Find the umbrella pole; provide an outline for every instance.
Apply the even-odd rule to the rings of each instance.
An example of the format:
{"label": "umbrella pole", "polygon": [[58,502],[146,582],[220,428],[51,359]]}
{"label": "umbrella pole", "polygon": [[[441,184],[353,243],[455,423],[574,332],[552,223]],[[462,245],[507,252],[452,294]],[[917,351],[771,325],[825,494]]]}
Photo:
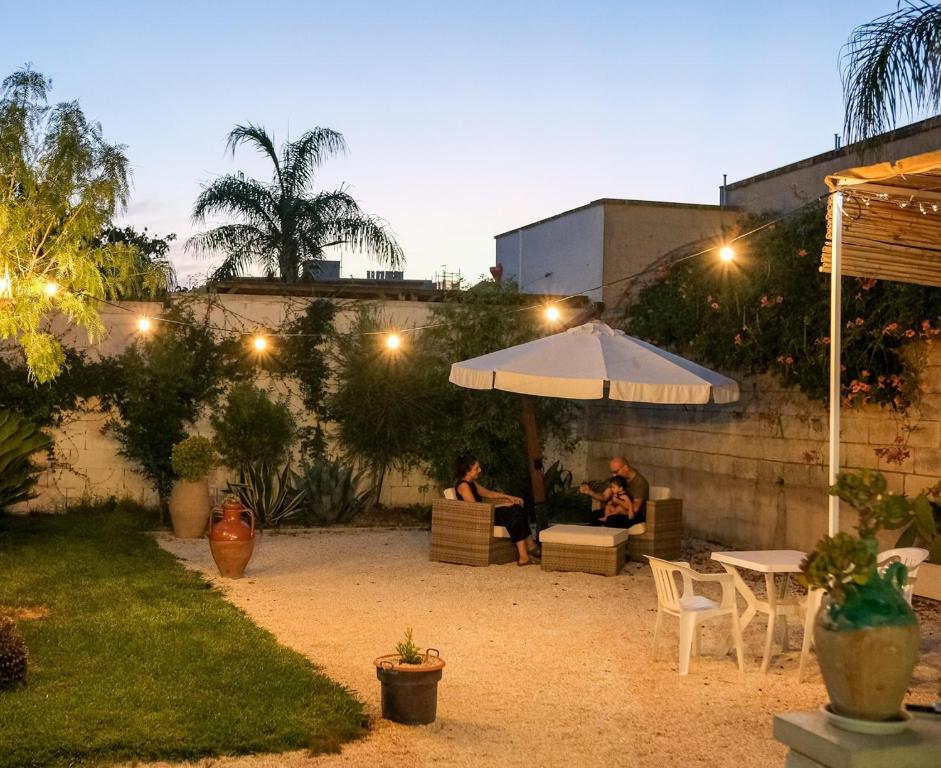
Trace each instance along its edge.
{"label": "umbrella pole", "polygon": [[529,472],[534,502],[537,506],[537,518],[539,506],[545,504],[545,495],[543,473],[543,463],[534,403],[532,397],[522,396],[521,400],[522,412],[522,421],[524,429],[527,464]]}

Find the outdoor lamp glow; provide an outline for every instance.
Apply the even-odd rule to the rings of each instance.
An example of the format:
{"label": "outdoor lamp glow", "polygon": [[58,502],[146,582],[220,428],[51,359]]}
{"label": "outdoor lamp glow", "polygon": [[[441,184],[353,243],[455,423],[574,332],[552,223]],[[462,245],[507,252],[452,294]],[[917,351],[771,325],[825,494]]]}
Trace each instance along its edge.
{"label": "outdoor lamp glow", "polygon": [[401,344],[401,337],[397,333],[393,332],[388,334],[386,338],[386,345],[389,350],[396,350],[400,348]]}
{"label": "outdoor lamp glow", "polygon": [[10,277],[8,273],[0,276],[0,296],[7,296],[11,295],[12,291],[12,282]]}
{"label": "outdoor lamp glow", "polygon": [[721,260],[725,262],[729,262],[733,261],[735,256],[734,251],[730,246],[726,245],[721,248],[719,252],[719,256]]}
{"label": "outdoor lamp glow", "polygon": [[259,334],[255,336],[252,342],[253,347],[256,351],[261,352],[267,348],[268,344],[267,339],[263,336]]}
{"label": "outdoor lamp glow", "polygon": [[141,317],[137,323],[137,327],[140,332],[144,333],[148,332],[151,328],[151,322],[149,318],[145,317]]}
{"label": "outdoor lamp glow", "polygon": [[560,311],[555,305],[551,305],[546,308],[545,313],[546,319],[550,322],[557,322],[560,317]]}
{"label": "outdoor lamp glow", "polygon": [[44,292],[47,297],[52,297],[59,291],[59,286],[54,282],[50,281],[45,284],[44,288]]}

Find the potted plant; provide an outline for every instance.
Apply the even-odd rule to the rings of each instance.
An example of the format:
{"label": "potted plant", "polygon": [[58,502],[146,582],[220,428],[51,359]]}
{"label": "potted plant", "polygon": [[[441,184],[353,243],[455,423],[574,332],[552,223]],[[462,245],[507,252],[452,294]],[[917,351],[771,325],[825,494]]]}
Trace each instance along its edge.
{"label": "potted plant", "polygon": [[436,720],[437,688],[445,663],[436,649],[429,648],[422,652],[413,640],[412,631],[409,627],[403,641],[396,645],[396,653],[378,657],[374,662],[378,678],[381,684],[381,709],[383,718],[405,724],[427,724]]}
{"label": "potted plant", "polygon": [[174,484],[168,502],[171,519],[175,536],[182,538],[199,538],[205,533],[209,519],[211,506],[207,476],[216,462],[216,453],[212,443],[207,437],[191,436],[174,445],[171,454],[172,469],[179,478]]}
{"label": "potted plant", "polygon": [[866,721],[888,721],[901,719],[901,704],[919,656],[920,635],[917,618],[901,592],[907,576],[905,565],[893,562],[881,574],[876,565],[878,545],[876,534],[883,529],[898,529],[908,524],[914,509],[928,503],[926,499],[913,500],[888,491],[885,477],[878,473],[864,472],[860,474],[841,473],[836,484],[828,490],[854,507],[859,515],[858,536],[843,533],[823,538],[801,564],[802,580],[808,587],[822,589],[825,595],[815,621],[814,638],[818,661],[830,699],[830,711],[838,716]]}

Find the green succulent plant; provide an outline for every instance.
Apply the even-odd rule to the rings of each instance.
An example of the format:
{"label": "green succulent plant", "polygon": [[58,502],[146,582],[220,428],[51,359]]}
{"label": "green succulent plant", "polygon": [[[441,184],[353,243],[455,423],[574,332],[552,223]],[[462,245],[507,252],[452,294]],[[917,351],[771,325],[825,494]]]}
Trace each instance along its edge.
{"label": "green succulent plant", "polygon": [[337,459],[319,459],[305,468],[300,478],[300,484],[304,491],[304,511],[316,522],[327,525],[347,522],[358,512],[366,507],[374,493],[374,489],[370,486],[363,488],[365,481],[364,473],[356,472],[349,466]]}
{"label": "green succulent plant", "polygon": [[32,488],[37,481],[36,470],[30,459],[31,455],[50,446],[52,441],[38,427],[15,412],[3,409],[0,413],[0,513],[15,504],[33,498]]}
{"label": "green succulent plant", "polygon": [[298,490],[288,463],[280,470],[266,462],[259,462],[247,466],[240,471],[238,483],[228,483],[228,490],[237,496],[242,505],[251,510],[255,516],[257,526],[277,526],[300,511],[304,496],[303,490]]}
{"label": "green succulent plant", "polygon": [[190,436],[174,445],[171,454],[171,464],[174,472],[183,480],[194,482],[204,478],[217,462],[217,454],[212,441],[208,438],[200,436]]}
{"label": "green succulent plant", "polygon": [[28,653],[25,643],[17,630],[15,622],[11,617],[0,615],[0,690],[8,689],[25,681],[27,670]]}

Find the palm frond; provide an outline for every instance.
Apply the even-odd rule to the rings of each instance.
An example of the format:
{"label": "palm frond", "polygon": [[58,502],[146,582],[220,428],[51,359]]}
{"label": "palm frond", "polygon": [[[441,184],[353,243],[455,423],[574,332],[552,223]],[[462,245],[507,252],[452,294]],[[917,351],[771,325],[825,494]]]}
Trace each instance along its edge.
{"label": "palm frond", "polygon": [[331,244],[341,244],[349,249],[370,254],[381,263],[391,268],[397,268],[403,265],[405,260],[404,254],[391,231],[383,220],[360,213],[325,221],[324,232]]}
{"label": "palm frond", "polygon": [[210,255],[220,251],[226,254],[225,260],[213,275],[214,279],[229,279],[242,275],[252,263],[259,263],[264,267],[271,262],[271,248],[266,239],[266,232],[254,226],[243,224],[230,224],[220,226],[195,235],[188,239],[185,246],[186,250],[201,255]]}
{"label": "palm frond", "polygon": [[908,0],[899,4],[897,9],[857,28],[844,47],[842,72],[845,106],[844,132],[848,141],[868,139],[894,128],[900,116],[912,118],[927,111],[937,111],[941,105],[941,6],[922,0]]}
{"label": "palm frond", "polygon": [[208,215],[225,214],[241,217],[254,224],[277,228],[277,201],[270,186],[251,178],[241,176],[227,175],[217,179],[203,189],[194,205],[192,219],[196,224],[204,223]]}
{"label": "palm frond", "polygon": [[304,133],[297,141],[286,143],[283,150],[284,158],[284,173],[285,187],[298,195],[312,182],[316,170],[329,158],[347,152],[347,147],[343,134],[328,128],[317,127]]}
{"label": "palm frond", "polygon": [[282,185],[282,171],[280,159],[274,145],[273,137],[269,135],[263,126],[248,123],[247,125],[238,125],[228,134],[226,148],[234,155],[238,146],[243,143],[253,144],[257,150],[270,159],[274,165],[276,178],[279,185]]}

